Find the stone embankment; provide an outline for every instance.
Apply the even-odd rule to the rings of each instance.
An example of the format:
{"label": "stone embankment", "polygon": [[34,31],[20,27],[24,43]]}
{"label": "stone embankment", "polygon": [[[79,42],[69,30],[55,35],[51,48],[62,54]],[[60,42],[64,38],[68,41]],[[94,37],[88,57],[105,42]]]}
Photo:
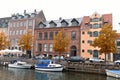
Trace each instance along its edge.
{"label": "stone embankment", "polygon": [[[59,63],[63,65],[64,66],[64,70],[67,71],[83,72],[88,73],[92,73],[105,74],[105,69],[119,69],[120,71],[120,65],[116,65],[107,63],[86,63],[72,62],[60,61]],[[37,63],[37,60],[33,59],[17,58],[15,58],[11,57],[13,58],[9,57],[0,57],[0,65],[3,66],[7,66],[9,62],[13,59],[21,60],[29,63],[34,65],[35,64]]]}

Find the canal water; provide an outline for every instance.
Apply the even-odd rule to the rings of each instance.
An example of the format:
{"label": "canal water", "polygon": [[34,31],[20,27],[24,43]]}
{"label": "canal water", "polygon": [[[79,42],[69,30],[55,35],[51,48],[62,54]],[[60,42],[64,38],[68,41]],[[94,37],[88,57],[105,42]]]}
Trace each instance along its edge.
{"label": "canal water", "polygon": [[120,80],[118,79],[117,79],[110,77],[106,77],[105,75],[93,74],[80,73],[76,72],[78,73],[74,72],[44,72],[28,69],[20,69],[10,68],[0,67],[0,80]]}

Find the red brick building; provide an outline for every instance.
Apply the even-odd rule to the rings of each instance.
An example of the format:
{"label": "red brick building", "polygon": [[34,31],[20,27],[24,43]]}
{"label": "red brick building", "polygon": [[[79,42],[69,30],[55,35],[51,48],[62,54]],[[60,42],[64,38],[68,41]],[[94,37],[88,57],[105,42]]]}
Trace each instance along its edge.
{"label": "red brick building", "polygon": [[59,32],[61,28],[65,28],[64,29],[70,40],[70,43],[68,47],[68,51],[62,54],[60,54],[66,56],[68,53],[71,57],[72,56],[80,55],[80,27],[82,20],[82,18],[78,18],[66,19],[61,19],[61,18],[58,20],[53,20],[44,22],[40,22],[38,26],[35,29],[36,45],[34,48],[34,52],[37,54],[44,54],[48,56],[55,56],[59,54],[55,52],[54,53],[53,46],[54,41],[53,39],[54,35],[58,33],[58,30]]}

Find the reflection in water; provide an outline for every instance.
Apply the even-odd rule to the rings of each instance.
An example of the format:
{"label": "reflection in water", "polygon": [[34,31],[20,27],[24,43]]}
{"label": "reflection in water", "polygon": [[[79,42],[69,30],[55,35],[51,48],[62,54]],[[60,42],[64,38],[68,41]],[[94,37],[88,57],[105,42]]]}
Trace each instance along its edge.
{"label": "reflection in water", "polygon": [[44,72],[38,71],[40,72],[36,71],[35,78],[36,76],[35,80],[106,80],[106,76],[102,75],[94,74],[95,75],[91,74],[82,73],[68,72]]}
{"label": "reflection in water", "polygon": [[82,73],[70,72],[44,72],[28,69],[22,69],[8,68],[0,67],[0,80],[120,80],[120,79],[115,79],[114,77],[114,79],[110,77],[111,78],[104,76],[106,75],[91,74]]}
{"label": "reflection in water", "polygon": [[119,79],[112,77],[107,76],[107,80],[120,80],[120,79]]}
{"label": "reflection in water", "polygon": [[36,79],[34,80],[66,80],[62,78],[64,78],[63,74],[64,76],[64,73],[60,72],[46,72],[40,71],[36,71],[36,75],[35,73]]}
{"label": "reflection in water", "polygon": [[0,80],[34,80],[34,78],[33,71],[24,69],[8,68],[6,68],[2,67],[4,68],[0,67]]}

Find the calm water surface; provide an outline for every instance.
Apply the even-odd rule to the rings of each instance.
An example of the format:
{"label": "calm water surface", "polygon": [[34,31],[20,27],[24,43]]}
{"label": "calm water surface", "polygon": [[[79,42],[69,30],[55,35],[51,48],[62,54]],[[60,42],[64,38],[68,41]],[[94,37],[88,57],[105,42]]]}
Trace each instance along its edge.
{"label": "calm water surface", "polygon": [[0,67],[0,80],[120,80],[120,79],[110,78],[112,77],[107,77],[103,75],[93,74],[78,73],[72,72],[42,72],[34,70],[28,69],[22,69],[8,68]]}

